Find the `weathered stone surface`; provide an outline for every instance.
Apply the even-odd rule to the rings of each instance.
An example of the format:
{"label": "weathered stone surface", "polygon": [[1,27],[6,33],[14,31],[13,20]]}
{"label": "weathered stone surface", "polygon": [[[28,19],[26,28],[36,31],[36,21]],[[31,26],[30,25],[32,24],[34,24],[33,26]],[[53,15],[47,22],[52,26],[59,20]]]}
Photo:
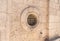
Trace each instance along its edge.
{"label": "weathered stone surface", "polygon": [[[51,41],[60,41],[59,38],[60,40],[60,2],[59,4],[60,1],[58,0],[48,0],[50,1],[46,0],[0,0],[0,41],[48,41],[49,38]],[[30,14],[36,15],[35,16],[37,19],[37,24],[34,26],[33,27],[31,26],[27,23],[27,19]],[[49,20],[49,24],[48,22]]]}

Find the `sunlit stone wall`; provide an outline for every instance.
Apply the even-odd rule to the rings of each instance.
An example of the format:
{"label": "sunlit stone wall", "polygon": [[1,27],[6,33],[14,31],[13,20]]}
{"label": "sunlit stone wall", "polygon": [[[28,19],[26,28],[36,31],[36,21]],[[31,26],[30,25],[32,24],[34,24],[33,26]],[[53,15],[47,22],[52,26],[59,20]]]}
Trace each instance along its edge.
{"label": "sunlit stone wall", "polygon": [[[24,9],[24,7],[27,7],[31,5],[33,6],[39,7],[41,10],[40,13],[45,13],[46,10],[43,8],[46,7],[48,4],[46,5],[45,1],[46,2],[45,0],[30,0],[29,1],[27,0],[27,2],[26,2],[26,0],[23,0],[23,1],[20,0],[18,1],[18,0],[0,0],[0,41],[16,41],[17,40],[17,41],[23,41],[23,40],[21,40],[23,38],[23,35],[22,34],[27,34],[27,32],[24,32],[24,31],[27,31],[22,28],[20,28],[20,22],[21,20],[20,20],[20,14],[17,13],[21,13],[21,12]],[[49,28],[49,38],[51,39],[53,37],[53,38],[57,36],[60,36],[60,1],[59,0],[49,0],[49,27],[48,28]],[[31,35],[30,37],[27,36],[28,38],[33,37],[33,35],[36,40],[33,41],[39,40],[40,41],[41,36],[39,36],[39,33],[36,34],[34,31],[33,33],[29,32],[30,34],[29,35]],[[20,38],[19,34],[22,35]],[[26,39],[26,36],[24,36],[24,38]],[[37,30],[35,29],[37,33]],[[39,38],[36,37],[39,36]],[[27,3],[29,3],[29,5]],[[22,6],[21,4],[23,4]],[[43,12],[41,12],[42,10]],[[32,40],[33,38],[31,38]],[[22,31],[22,32],[19,31]],[[33,3],[35,3],[33,4]],[[17,26],[19,26],[17,27]],[[11,31],[13,31],[11,32]],[[21,39],[19,40],[19,39]],[[48,1],[47,1],[48,2]],[[25,5],[24,5],[25,4]],[[28,6],[27,5],[28,5]],[[39,6],[40,6],[40,7]],[[47,8],[46,8],[47,9]],[[20,9],[20,10],[19,10]],[[43,19],[44,20],[44,19]],[[44,30],[44,29],[43,29]],[[38,31],[39,32],[39,31]],[[23,32],[23,33],[22,32]],[[41,32],[40,32],[41,33]],[[21,34],[20,33],[21,33]],[[34,33],[34,34],[33,33]],[[31,34],[32,34],[32,35]],[[17,37],[18,37],[18,38]],[[27,41],[28,41],[28,40]]]}
{"label": "sunlit stone wall", "polygon": [[60,0],[50,0],[49,9],[49,34],[50,38],[53,37],[60,36]]}

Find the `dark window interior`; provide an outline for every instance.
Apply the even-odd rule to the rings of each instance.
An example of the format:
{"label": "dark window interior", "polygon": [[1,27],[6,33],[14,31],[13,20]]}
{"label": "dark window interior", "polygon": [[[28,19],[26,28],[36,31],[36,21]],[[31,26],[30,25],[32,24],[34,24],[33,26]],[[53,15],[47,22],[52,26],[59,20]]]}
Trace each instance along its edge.
{"label": "dark window interior", "polygon": [[27,19],[27,21],[30,26],[34,26],[37,22],[36,16],[32,14],[30,14]]}

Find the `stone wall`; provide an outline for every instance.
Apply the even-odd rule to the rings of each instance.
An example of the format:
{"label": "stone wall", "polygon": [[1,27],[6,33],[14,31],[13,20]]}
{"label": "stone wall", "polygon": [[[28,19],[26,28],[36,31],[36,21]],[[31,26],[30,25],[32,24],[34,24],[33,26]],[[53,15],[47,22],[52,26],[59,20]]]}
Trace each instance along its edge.
{"label": "stone wall", "polygon": [[[60,36],[60,1],[58,0],[0,0],[0,41],[44,41],[45,40],[46,41],[45,37],[46,38],[48,38],[48,35],[50,39],[53,40],[52,38],[59,36],[58,37]],[[38,16],[39,15],[41,17],[37,17],[39,20],[38,24],[39,22],[39,26],[35,28],[32,30],[31,30],[27,27],[25,25],[24,23],[25,23],[24,19],[21,19],[20,20],[21,14],[21,12],[26,9],[27,7],[28,9],[23,13],[25,13],[30,10],[31,11],[37,11],[38,14],[35,15]],[[22,23],[22,25],[23,25],[25,26],[23,26],[21,26],[21,20],[23,20]],[[26,17],[23,17],[24,15],[21,17],[24,18]],[[48,22],[49,20],[49,24]]]}
{"label": "stone wall", "polygon": [[55,35],[60,36],[60,29],[59,31],[60,27],[60,9],[59,11],[60,7],[60,2],[59,4],[60,1],[58,0],[50,0],[49,9],[49,23],[50,21],[49,26],[49,32],[51,33],[49,33],[51,37],[55,36],[57,36]]}

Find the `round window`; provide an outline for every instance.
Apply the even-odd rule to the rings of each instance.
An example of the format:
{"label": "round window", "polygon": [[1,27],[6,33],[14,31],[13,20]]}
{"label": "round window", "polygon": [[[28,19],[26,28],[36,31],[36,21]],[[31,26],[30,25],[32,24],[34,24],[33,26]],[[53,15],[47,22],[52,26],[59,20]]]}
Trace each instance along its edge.
{"label": "round window", "polygon": [[27,23],[31,26],[32,26],[36,25],[37,21],[37,19],[35,15],[31,14],[30,14],[27,19]]}

